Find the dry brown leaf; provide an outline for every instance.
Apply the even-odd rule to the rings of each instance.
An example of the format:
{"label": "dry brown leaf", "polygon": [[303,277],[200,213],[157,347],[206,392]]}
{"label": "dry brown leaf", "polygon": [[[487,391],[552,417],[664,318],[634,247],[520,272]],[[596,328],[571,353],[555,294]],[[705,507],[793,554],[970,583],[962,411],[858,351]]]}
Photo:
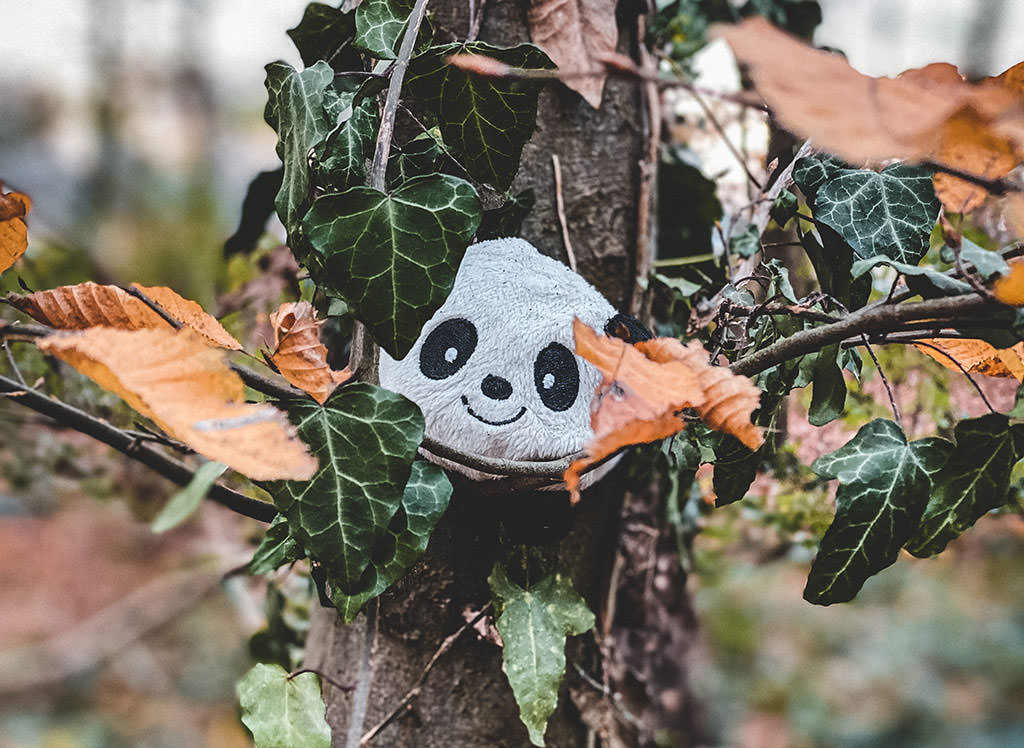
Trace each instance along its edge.
{"label": "dry brown leaf", "polygon": [[1003,303],[1014,307],[1024,306],[1024,259],[1016,259],[1009,262],[1009,272],[996,280],[992,287],[993,295]]}
{"label": "dry brown leaf", "polygon": [[929,356],[947,368],[958,371],[962,368],[968,372],[997,377],[1013,377],[1020,381],[1024,381],[1024,342],[1018,343],[1009,349],[998,349],[983,340],[970,339],[937,338],[922,340],[929,345],[914,345],[917,349]]}
{"label": "dry brown leaf", "polygon": [[[987,179],[1000,179],[1008,174],[1019,162],[1014,145],[1008,138],[997,135],[988,128],[985,121],[974,110],[968,109],[954,115],[946,124],[935,160],[959,170]],[[939,171],[932,177],[936,194],[948,211],[962,213],[969,212],[980,206],[988,196],[988,191],[982,186]]]}
{"label": "dry brown leaf", "polygon": [[31,207],[31,201],[26,195],[16,192],[3,193],[0,181],[0,273],[6,271],[23,255],[27,248],[27,225],[24,219]]}
{"label": "dry brown leaf", "polygon": [[[615,52],[618,39],[618,31],[615,14],[616,0],[531,0],[528,19],[532,41],[543,49],[560,69],[572,71],[603,71],[602,57]],[[599,108],[607,75],[601,72],[597,74],[564,79],[562,83],[578,93],[595,109]]]}
{"label": "dry brown leaf", "polygon": [[[966,171],[996,173],[1005,167],[1007,150],[1016,146],[1018,157],[1023,142],[1015,137],[1021,118],[1021,99],[1012,91],[1018,76],[1016,71],[1001,80],[974,85],[964,82],[954,67],[942,63],[907,72],[897,78],[872,78],[855,71],[843,58],[813,48],[775,28],[763,18],[752,18],[738,25],[722,27],[716,32],[730,43],[737,60],[748,65],[756,87],[780,122],[790,131],[813,140],[815,145],[854,163],[895,158],[910,160],[932,159]],[[973,189],[969,193],[951,192],[948,204],[961,205],[977,200]],[[947,178],[943,188],[952,189]]]}
{"label": "dry brown leaf", "polygon": [[[26,295],[10,294],[6,299],[15,307],[42,323],[61,330],[82,330],[99,326],[128,330],[169,328],[168,322],[141,300],[114,286],[86,282],[72,286],[63,286]],[[183,298],[169,288],[135,286],[172,316],[213,344],[233,350],[241,350],[242,346],[210,315],[204,312],[197,303]]]}
{"label": "dry brown leaf", "polygon": [[350,374],[348,368],[338,372],[331,369],[327,362],[327,349],[319,340],[319,329],[323,322],[316,319],[314,310],[310,302],[288,302],[280,306],[269,318],[274,330],[275,346],[271,359],[280,372],[290,383],[308,393],[321,404],[325,402],[336,384],[349,378]]}
{"label": "dry brown leaf", "polygon": [[583,470],[625,446],[659,440],[680,431],[686,425],[678,413],[686,408],[694,408],[708,425],[736,436],[753,450],[764,440],[761,431],[750,422],[750,414],[758,405],[760,392],[747,378],[735,375],[727,369],[709,364],[707,351],[697,342],[684,346],[675,339],[660,338],[631,345],[620,339],[601,335],[577,320],[574,324],[576,352],[596,366],[604,374],[591,405],[591,425],[595,436],[585,447],[586,457],[572,463],[563,477],[574,501],[578,500],[579,481]]}
{"label": "dry brown leaf", "polygon": [[697,375],[699,385],[704,395],[703,402],[694,406],[703,421],[713,429],[732,435],[750,449],[757,450],[764,441],[763,430],[751,422],[750,414],[759,406],[761,391],[746,377],[734,374],[726,367],[712,365],[709,361],[709,354],[700,343],[693,341],[684,346],[675,338],[656,338],[648,341],[637,343],[637,347],[655,362],[681,362]]}
{"label": "dry brown leaf", "polygon": [[64,360],[108,390],[117,394],[171,435],[209,459],[219,461],[256,480],[290,479],[306,480],[317,470],[317,462],[298,438],[284,413],[269,405],[244,403],[244,386],[240,378],[226,367],[221,354],[190,328],[175,330],[165,325],[161,328],[134,330],[95,327],[79,333],[56,334],[37,341],[39,348]]}

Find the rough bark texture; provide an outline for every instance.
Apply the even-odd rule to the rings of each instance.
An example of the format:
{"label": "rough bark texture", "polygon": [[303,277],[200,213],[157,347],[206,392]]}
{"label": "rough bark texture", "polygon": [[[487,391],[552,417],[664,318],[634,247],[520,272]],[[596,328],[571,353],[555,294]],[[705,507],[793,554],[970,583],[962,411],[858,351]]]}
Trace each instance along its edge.
{"label": "rough bark texture", "polygon": [[[517,497],[481,495],[470,482],[458,482],[449,510],[436,529],[424,558],[380,600],[373,656],[374,672],[362,734],[374,726],[402,701],[442,642],[491,600],[485,578],[512,541],[508,534],[544,535],[543,525],[567,522],[574,527],[568,535],[552,530],[540,551],[566,569],[599,618],[597,632],[568,640],[568,667],[557,710],[547,727],[546,744],[551,747],[652,745],[656,730],[682,735],[675,745],[692,745],[693,708],[686,691],[683,661],[663,662],[658,648],[673,660],[687,650],[695,626],[674,544],[668,553],[659,530],[638,542],[631,534],[640,526],[657,527],[660,510],[655,486],[638,498],[628,492],[628,469],[624,464],[586,493],[580,507],[571,513],[535,504],[522,504]],[[522,234],[547,254],[566,259],[555,208],[551,154],[558,154],[562,166],[563,198],[579,270],[619,308],[626,306],[632,285],[642,116],[640,93],[631,82],[609,81],[601,111],[593,111],[579,96],[554,83],[542,94],[537,134],[526,148],[514,189],[534,188],[538,200]],[[530,744],[501,666],[501,649],[474,631],[467,631],[435,665],[417,698],[370,743],[375,746],[517,748]],[[355,682],[366,644],[366,615],[345,627],[329,609],[316,610],[308,641],[306,664],[344,683]],[[515,44],[528,39],[525,2],[489,2],[479,38],[498,44]],[[334,746],[345,746],[354,696],[326,686],[329,719],[334,729]],[[431,5],[436,28],[463,36],[468,26],[465,3],[439,0]],[[608,621],[609,579],[618,564],[615,608],[624,626]],[[609,696],[610,690],[628,689],[627,710]],[[639,583],[639,597],[623,587]],[[659,585],[667,580],[674,589],[666,591]]]}

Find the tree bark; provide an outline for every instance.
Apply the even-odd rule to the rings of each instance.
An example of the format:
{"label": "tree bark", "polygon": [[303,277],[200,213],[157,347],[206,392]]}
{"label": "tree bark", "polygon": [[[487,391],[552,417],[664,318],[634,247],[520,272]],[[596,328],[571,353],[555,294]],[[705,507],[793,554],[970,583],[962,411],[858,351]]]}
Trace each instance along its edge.
{"label": "tree bark", "polygon": [[[696,745],[695,709],[686,689],[683,658],[696,626],[673,539],[666,545],[657,485],[630,494],[628,465],[621,464],[586,494],[576,511],[521,503],[520,497],[482,495],[473,483],[452,478],[456,488],[450,507],[433,534],[426,554],[402,580],[380,598],[379,608],[346,627],[328,608],[314,611],[305,664],[344,684],[359,680],[360,664],[369,655],[373,675],[363,717],[359,694],[324,686],[335,746],[352,746],[402,702],[442,643],[491,601],[486,578],[509,542],[509,528],[537,535],[536,517],[549,513],[554,524],[567,517],[572,529],[560,539],[540,538],[540,551],[567,571],[598,617],[596,632],[568,640],[568,666],[557,710],[549,722],[545,744],[555,747],[653,745],[655,730],[675,737],[674,746]],[[514,189],[534,188],[537,200],[521,234],[547,254],[566,260],[556,211],[551,155],[558,154],[562,170],[562,196],[579,270],[619,309],[625,309],[633,285],[637,203],[643,145],[641,90],[631,82],[609,79],[601,109],[594,111],[576,94],[554,83],[541,94],[537,132],[526,148]],[[415,698],[369,744],[376,746],[515,748],[531,745],[501,666],[501,648],[469,629],[439,658]],[[525,2],[489,2],[479,38],[510,46],[528,40]],[[463,38],[469,25],[466,5],[455,0],[439,0],[431,5],[436,29],[451,29]],[[629,52],[636,35],[624,27],[619,49]]]}

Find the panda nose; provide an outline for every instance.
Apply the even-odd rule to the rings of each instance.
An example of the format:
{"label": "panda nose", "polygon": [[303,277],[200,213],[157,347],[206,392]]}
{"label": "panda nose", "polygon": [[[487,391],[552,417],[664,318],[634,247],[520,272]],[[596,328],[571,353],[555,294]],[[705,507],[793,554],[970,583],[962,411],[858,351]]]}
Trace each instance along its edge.
{"label": "panda nose", "polygon": [[512,393],[512,386],[508,381],[500,377],[492,375],[489,375],[482,380],[481,389],[484,395],[495,400],[504,400],[509,398]]}

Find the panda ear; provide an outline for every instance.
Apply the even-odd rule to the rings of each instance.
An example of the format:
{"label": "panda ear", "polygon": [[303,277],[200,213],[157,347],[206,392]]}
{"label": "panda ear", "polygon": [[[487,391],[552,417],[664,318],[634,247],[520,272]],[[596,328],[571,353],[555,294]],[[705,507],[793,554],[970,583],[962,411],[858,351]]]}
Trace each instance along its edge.
{"label": "panda ear", "polygon": [[617,313],[604,325],[604,331],[607,335],[621,339],[631,344],[652,339],[654,336],[641,322],[631,315],[623,313]]}

